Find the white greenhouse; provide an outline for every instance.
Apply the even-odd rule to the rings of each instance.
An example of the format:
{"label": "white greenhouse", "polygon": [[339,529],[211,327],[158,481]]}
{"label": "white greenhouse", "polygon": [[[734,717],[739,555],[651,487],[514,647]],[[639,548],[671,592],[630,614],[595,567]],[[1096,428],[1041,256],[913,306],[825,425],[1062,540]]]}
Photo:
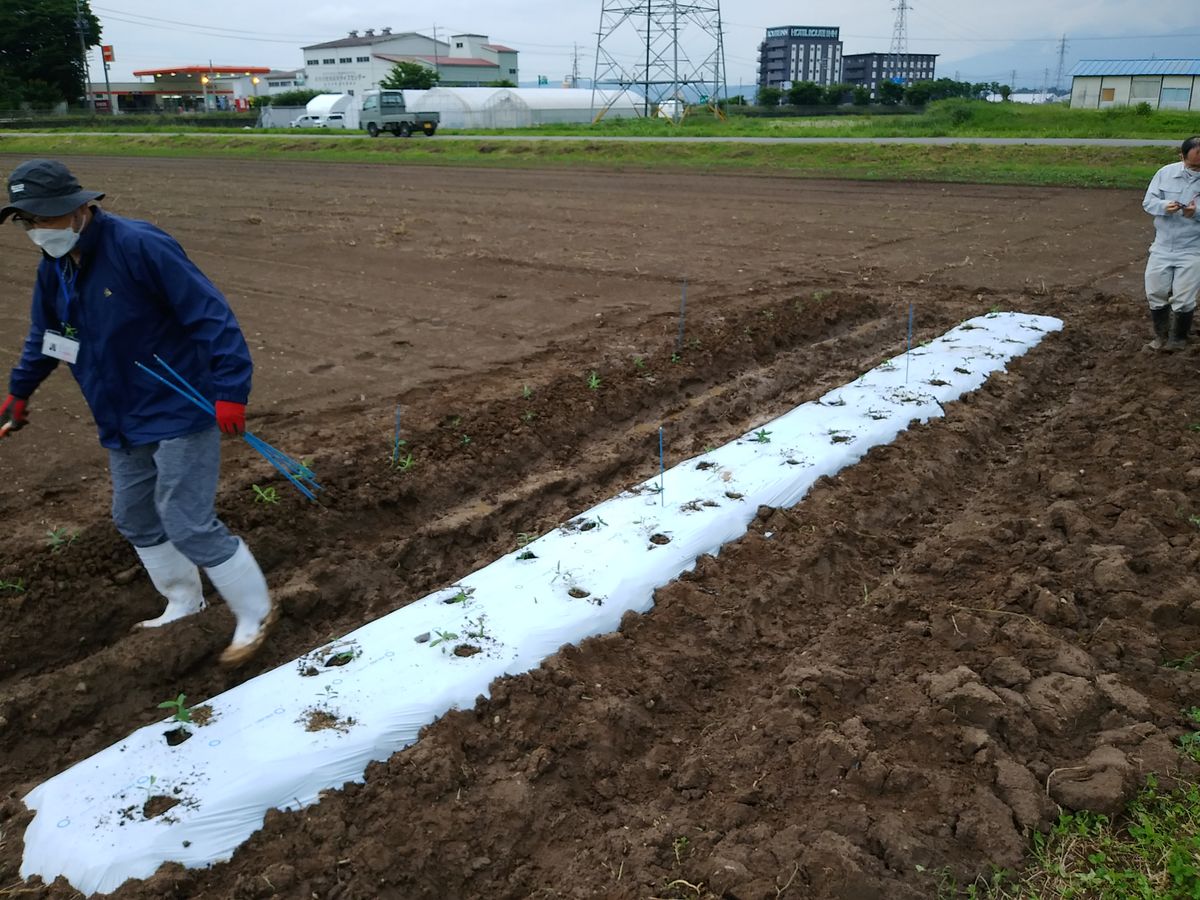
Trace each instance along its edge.
{"label": "white greenhouse", "polygon": [[435,87],[414,100],[405,99],[409,108],[416,111],[435,111],[441,114],[440,126],[451,128],[501,128],[524,127],[555,123],[589,123],[610,101],[612,105],[605,114],[605,118],[627,118],[642,115],[642,98],[627,92],[562,88],[469,88]]}

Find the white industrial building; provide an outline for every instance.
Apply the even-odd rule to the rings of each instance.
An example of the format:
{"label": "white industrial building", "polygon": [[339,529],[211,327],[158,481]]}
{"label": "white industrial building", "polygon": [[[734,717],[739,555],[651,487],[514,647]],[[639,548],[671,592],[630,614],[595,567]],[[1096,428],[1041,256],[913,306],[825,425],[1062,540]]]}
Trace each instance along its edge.
{"label": "white industrial building", "polygon": [[1081,60],[1072,72],[1072,90],[1070,104],[1072,108],[1099,109],[1147,104],[1156,109],[1200,111],[1200,59],[1120,59],[1116,60]]}
{"label": "white industrial building", "polygon": [[457,34],[444,41],[414,32],[393,34],[390,28],[383,28],[378,33],[373,29],[350,31],[347,37],[302,48],[307,87],[324,92],[339,93],[349,92],[360,95],[363,91],[376,88],[398,62],[414,62],[434,71],[440,76],[440,84],[450,86],[475,86],[503,80],[519,83],[518,51],[502,45],[491,43],[486,35]]}
{"label": "white industrial building", "polygon": [[641,115],[643,98],[630,92],[564,88],[470,88],[436,87],[418,96],[405,92],[407,108],[418,111],[435,111],[440,113],[440,126],[450,128],[512,128],[558,123],[588,123],[608,104],[613,104],[605,113],[605,118],[632,118]]}

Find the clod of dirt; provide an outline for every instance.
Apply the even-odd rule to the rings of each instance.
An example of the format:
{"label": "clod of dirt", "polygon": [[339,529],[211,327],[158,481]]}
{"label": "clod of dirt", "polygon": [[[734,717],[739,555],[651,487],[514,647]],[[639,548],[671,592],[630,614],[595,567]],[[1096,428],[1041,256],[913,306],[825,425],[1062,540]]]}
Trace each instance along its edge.
{"label": "clod of dirt", "polygon": [[696,469],[701,470],[708,470],[716,468],[717,464],[715,462],[707,461],[702,461],[696,465]]}
{"label": "clod of dirt", "polygon": [[151,819],[163,814],[177,805],[181,802],[179,798],[162,795],[155,795],[148,798],[142,809],[142,814],[145,819]]}
{"label": "clod of dirt", "polygon": [[453,653],[455,656],[462,657],[469,657],[477,654],[481,652],[481,648],[477,646],[468,644],[459,644],[454,648]]}
{"label": "clod of dirt", "polygon": [[164,732],[164,736],[169,746],[177,746],[181,744],[192,737],[192,732],[182,726]]}
{"label": "clod of dirt", "polygon": [[326,709],[314,707],[306,710],[301,719],[307,732],[314,732],[324,730],[333,730],[345,733],[356,723],[353,718],[340,719],[335,713]]}
{"label": "clod of dirt", "polygon": [[740,500],[744,498],[744,494],[737,492],[730,491],[725,493],[725,496],[730,499],[736,500]]}
{"label": "clod of dirt", "polygon": [[211,705],[206,704],[190,709],[190,715],[193,723],[199,727],[203,727],[211,722],[214,717],[214,712]]}
{"label": "clod of dirt", "polygon": [[854,436],[852,435],[839,433],[831,436],[831,443],[848,443],[854,441]]}
{"label": "clod of dirt", "polygon": [[579,600],[590,596],[590,592],[580,587],[573,587],[568,590],[568,595]]}
{"label": "clod of dirt", "polygon": [[948,386],[950,382],[941,379],[933,378],[926,382],[932,386]]}
{"label": "clod of dirt", "polygon": [[671,543],[671,539],[669,536],[659,533],[651,535],[649,539],[651,543],[658,545],[665,545]]}

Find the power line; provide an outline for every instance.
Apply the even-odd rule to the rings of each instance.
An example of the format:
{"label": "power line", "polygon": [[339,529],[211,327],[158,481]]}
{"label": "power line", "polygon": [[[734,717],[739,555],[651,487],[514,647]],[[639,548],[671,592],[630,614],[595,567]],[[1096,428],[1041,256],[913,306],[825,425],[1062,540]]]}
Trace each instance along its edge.
{"label": "power line", "polygon": [[169,19],[165,19],[117,9],[93,5],[93,11],[100,11],[116,16],[129,17],[119,21],[138,20],[146,20],[146,22],[133,22],[133,24],[145,24],[148,28],[150,22],[174,25],[190,29],[196,29],[208,32],[225,32],[237,35],[244,35],[260,38],[270,37],[303,40],[312,40],[313,34],[274,33],[241,29],[236,29],[207,24],[192,23]]}

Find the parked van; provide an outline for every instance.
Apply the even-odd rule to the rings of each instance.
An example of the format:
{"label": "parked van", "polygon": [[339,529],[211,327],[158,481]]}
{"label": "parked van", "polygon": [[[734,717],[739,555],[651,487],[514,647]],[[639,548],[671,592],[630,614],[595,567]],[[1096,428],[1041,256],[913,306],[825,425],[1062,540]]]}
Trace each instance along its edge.
{"label": "parked van", "polygon": [[301,128],[316,128],[325,127],[324,116],[309,114],[304,114],[299,116],[290,122],[290,127]]}

